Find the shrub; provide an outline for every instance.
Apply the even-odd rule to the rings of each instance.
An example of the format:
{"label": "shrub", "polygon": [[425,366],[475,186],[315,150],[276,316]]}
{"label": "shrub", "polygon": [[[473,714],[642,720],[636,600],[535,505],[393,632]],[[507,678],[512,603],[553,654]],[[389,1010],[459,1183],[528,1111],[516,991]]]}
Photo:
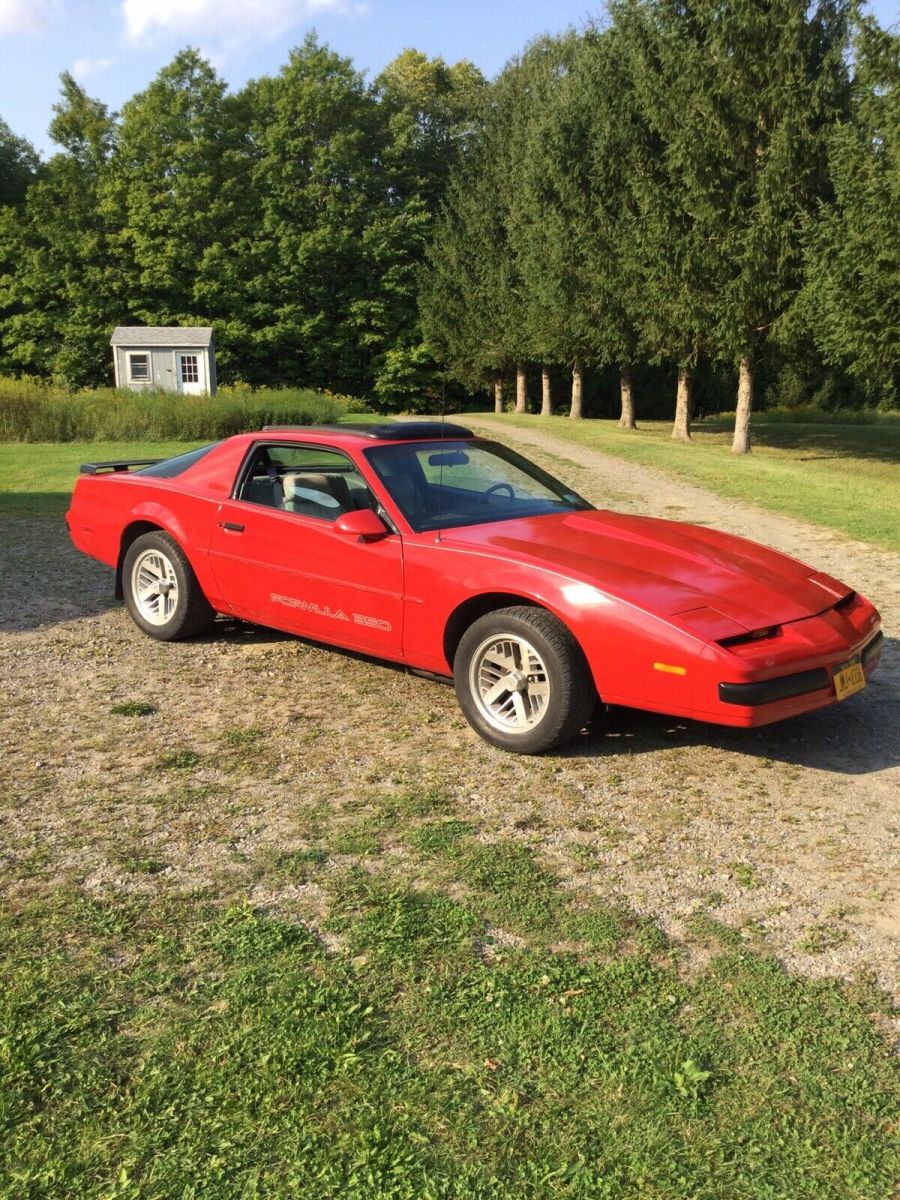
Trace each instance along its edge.
{"label": "shrub", "polygon": [[105,388],[73,392],[32,378],[0,378],[0,440],[21,442],[214,440],[270,424],[299,424],[334,421],[347,412],[348,398],[302,389],[261,389],[254,392],[245,387],[225,390],[213,397],[184,395],[165,392],[134,392]]}

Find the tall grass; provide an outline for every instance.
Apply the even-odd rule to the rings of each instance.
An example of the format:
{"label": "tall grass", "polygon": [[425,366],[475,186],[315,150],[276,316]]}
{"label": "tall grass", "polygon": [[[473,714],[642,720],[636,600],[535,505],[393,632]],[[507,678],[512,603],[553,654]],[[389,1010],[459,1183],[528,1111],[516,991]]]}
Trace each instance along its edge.
{"label": "tall grass", "polygon": [[21,442],[214,440],[269,424],[301,424],[336,420],[347,412],[347,399],[306,389],[221,390],[215,397],[182,395],[165,392],[132,392],[107,388],[73,392],[37,380],[0,378],[0,440]]}
{"label": "tall grass", "polygon": [[[900,411],[882,411],[872,408],[825,409],[812,405],[790,407],[777,406],[759,410],[753,414],[754,425],[807,425],[811,424],[852,426],[861,425],[883,425],[896,428],[900,420]],[[733,425],[736,414],[732,411],[713,414],[696,423],[701,427],[725,425]]]}

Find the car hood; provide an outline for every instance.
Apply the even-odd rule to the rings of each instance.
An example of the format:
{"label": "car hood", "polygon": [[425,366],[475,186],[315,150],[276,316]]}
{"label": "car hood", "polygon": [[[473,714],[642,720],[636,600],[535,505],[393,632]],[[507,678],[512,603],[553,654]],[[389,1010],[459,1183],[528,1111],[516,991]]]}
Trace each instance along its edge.
{"label": "car hood", "polygon": [[445,540],[479,549],[499,557],[542,565],[570,577],[591,584],[602,592],[658,615],[679,618],[687,625],[716,638],[798,620],[821,613],[851,592],[846,586],[785,555],[739,537],[685,523],[594,510],[470,526],[447,532]]}

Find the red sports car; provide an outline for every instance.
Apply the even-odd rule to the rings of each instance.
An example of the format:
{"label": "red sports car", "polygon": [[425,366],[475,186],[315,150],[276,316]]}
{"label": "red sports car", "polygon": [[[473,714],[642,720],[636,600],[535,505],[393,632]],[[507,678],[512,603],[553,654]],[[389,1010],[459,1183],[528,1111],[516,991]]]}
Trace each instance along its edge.
{"label": "red sports car", "polygon": [[573,491],[513,451],[456,425],[414,421],[378,425],[264,428],[164,461],[85,464],[66,519],[76,547],[116,569],[116,588],[140,629],[164,641],[201,634],[219,612],[400,663],[419,671],[453,678],[463,714],[483,739],[508,750],[537,754],[578,733],[598,701],[735,726],[757,726],[833,704],[864,687],[881,654],[880,616],[870,602],[843,583],[763,546],[706,528],[595,509]]}

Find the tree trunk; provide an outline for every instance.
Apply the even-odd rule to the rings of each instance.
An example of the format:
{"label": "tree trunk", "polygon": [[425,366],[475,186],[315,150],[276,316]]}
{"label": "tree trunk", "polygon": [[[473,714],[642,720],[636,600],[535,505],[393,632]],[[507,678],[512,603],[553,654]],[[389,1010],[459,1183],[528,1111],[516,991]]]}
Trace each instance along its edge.
{"label": "tree trunk", "polygon": [[542,401],[541,416],[549,416],[553,414],[553,399],[552,395],[550,369],[546,366],[542,366]]}
{"label": "tree trunk", "polygon": [[692,368],[685,366],[680,366],[678,372],[677,395],[675,420],[671,438],[686,441],[691,441],[692,391],[693,377]]}
{"label": "tree trunk", "polygon": [[527,380],[525,366],[518,364],[516,370],[516,396],[515,413],[527,413]]}
{"label": "tree trunk", "polygon": [[570,419],[581,419],[583,415],[583,375],[584,371],[583,364],[580,358],[576,358],[573,365]]}
{"label": "tree trunk", "polygon": [[736,454],[747,454],[751,452],[751,442],[750,427],[753,399],[753,364],[749,355],[744,355],[740,358],[736,416],[732,452]]}
{"label": "tree trunk", "polygon": [[632,369],[630,364],[621,364],[620,369],[620,381],[621,415],[618,423],[619,427],[627,429],[636,429]]}
{"label": "tree trunk", "polygon": [[494,409],[495,413],[502,413],[504,410],[504,383],[502,370],[497,369],[494,378]]}

